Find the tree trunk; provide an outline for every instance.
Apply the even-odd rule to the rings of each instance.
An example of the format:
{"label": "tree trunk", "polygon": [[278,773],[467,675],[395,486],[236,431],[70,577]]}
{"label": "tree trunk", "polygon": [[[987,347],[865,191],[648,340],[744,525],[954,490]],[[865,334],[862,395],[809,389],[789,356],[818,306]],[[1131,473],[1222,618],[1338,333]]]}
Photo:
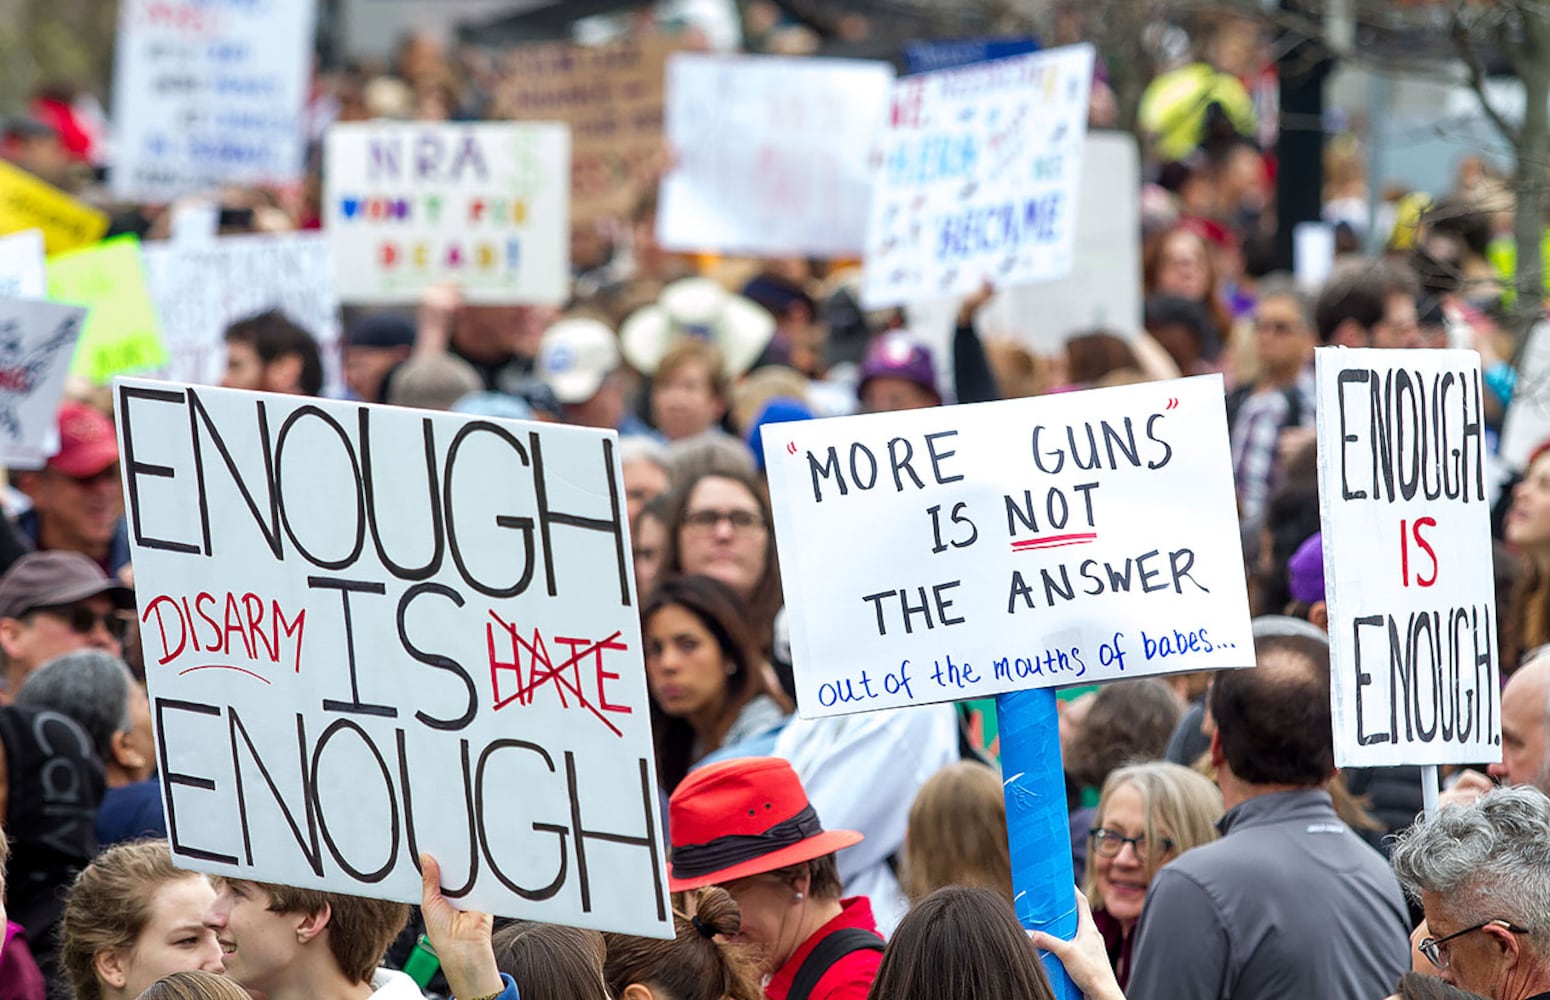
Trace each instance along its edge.
{"label": "tree trunk", "polygon": [[1512,332],[1519,357],[1526,344],[1528,335],[1543,314],[1545,295],[1543,248],[1546,230],[1545,204],[1547,175],[1550,171],[1550,13],[1526,5],[1522,11],[1524,37],[1522,54],[1515,67],[1524,88],[1524,116],[1519,134],[1515,174],[1516,204],[1514,220],[1514,240],[1516,247],[1515,302],[1512,318]]}

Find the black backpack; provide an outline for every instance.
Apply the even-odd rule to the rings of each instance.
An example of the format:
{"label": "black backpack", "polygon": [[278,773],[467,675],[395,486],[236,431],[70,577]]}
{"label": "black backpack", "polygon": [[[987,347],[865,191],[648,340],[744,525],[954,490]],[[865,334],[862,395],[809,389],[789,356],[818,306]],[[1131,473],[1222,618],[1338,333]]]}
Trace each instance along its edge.
{"label": "black backpack", "polygon": [[885,945],[877,934],[858,928],[842,928],[826,936],[803,961],[794,978],[787,1000],[807,1000],[823,976],[843,958],[855,952],[867,950],[882,952]]}

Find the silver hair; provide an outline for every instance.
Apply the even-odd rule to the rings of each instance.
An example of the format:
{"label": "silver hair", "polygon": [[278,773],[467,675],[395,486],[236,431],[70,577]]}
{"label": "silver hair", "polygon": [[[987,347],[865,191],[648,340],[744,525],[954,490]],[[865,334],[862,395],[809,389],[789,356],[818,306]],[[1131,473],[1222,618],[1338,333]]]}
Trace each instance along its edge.
{"label": "silver hair", "polygon": [[1550,960],[1550,798],[1532,786],[1522,785],[1490,791],[1471,806],[1445,806],[1434,817],[1419,822],[1399,837],[1390,856],[1395,873],[1412,899],[1427,891],[1441,897],[1452,915],[1466,924],[1501,918],[1527,928],[1532,949],[1541,960]]}
{"label": "silver hair", "polygon": [[668,467],[667,449],[664,444],[643,434],[623,435],[620,440],[619,457],[621,466],[638,461],[646,461],[667,471]]}
{"label": "silver hair", "polygon": [[131,730],[130,699],[134,679],[127,666],[120,658],[97,649],[83,649],[56,657],[30,673],[16,692],[15,703],[50,709],[68,717],[81,726],[104,761],[109,758],[113,735]]}
{"label": "silver hair", "polygon": [[1284,272],[1277,272],[1264,277],[1259,284],[1256,295],[1257,300],[1262,302],[1270,298],[1282,298],[1292,301],[1297,309],[1307,332],[1312,333],[1315,329],[1315,319],[1314,304],[1310,296],[1298,287],[1291,275]]}

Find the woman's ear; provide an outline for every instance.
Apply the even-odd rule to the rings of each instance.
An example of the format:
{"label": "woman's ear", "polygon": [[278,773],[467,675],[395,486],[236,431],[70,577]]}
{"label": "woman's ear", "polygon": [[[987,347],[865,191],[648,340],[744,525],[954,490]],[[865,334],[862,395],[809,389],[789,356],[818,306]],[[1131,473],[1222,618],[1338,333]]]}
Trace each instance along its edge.
{"label": "woman's ear", "polygon": [[632,983],[625,987],[618,1000],[656,1000],[653,993],[647,986],[637,983]]}
{"label": "woman's ear", "polygon": [[121,767],[129,771],[135,771],[144,767],[147,762],[142,754],[130,746],[128,741],[129,733],[125,731],[119,731],[112,735],[110,743],[110,752],[114,761]]}
{"label": "woman's ear", "polygon": [[96,953],[93,957],[93,964],[97,977],[107,984],[115,989],[123,989],[127,982],[127,972],[117,950],[105,949]]}

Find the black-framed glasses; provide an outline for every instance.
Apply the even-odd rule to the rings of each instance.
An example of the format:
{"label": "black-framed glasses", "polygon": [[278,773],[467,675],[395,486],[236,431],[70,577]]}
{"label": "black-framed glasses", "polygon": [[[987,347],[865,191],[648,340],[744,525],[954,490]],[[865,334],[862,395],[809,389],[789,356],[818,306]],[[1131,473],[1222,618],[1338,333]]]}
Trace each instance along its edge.
{"label": "black-framed glasses", "polygon": [[1496,926],[1517,934],[1529,933],[1528,929],[1501,918],[1494,918],[1463,929],[1441,938],[1428,937],[1419,942],[1418,949],[1439,971],[1448,969],[1450,962],[1447,950],[1441,946],[1462,936],[1478,931],[1488,926]]}
{"label": "black-framed glasses", "polygon": [[683,518],[683,523],[686,528],[701,531],[712,531],[723,521],[729,522],[735,532],[742,532],[767,526],[761,513],[738,509],[725,511],[711,510],[700,510],[686,513]]}
{"label": "black-framed glasses", "polygon": [[[1148,840],[1145,835],[1137,837],[1127,837],[1118,831],[1105,828],[1092,828],[1089,833],[1094,852],[1101,857],[1110,858],[1116,857],[1126,844],[1130,845],[1138,857],[1147,857]],[[1166,855],[1176,848],[1176,842],[1168,838],[1160,838],[1155,845],[1160,855]]]}
{"label": "black-framed glasses", "polygon": [[38,608],[34,610],[38,613],[45,613],[62,619],[73,632],[82,635],[90,635],[100,623],[115,640],[123,640],[129,625],[125,617],[117,610],[101,614],[85,604],[70,605]]}

